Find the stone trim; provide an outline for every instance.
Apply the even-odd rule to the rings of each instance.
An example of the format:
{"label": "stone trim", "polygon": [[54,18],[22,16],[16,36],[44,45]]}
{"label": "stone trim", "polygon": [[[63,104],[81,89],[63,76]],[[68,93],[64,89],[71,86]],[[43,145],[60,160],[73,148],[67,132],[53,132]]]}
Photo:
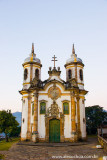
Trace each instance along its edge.
{"label": "stone trim", "polygon": [[39,141],[38,140],[38,95],[37,90],[34,94],[34,116],[33,127],[33,131],[32,140],[35,142]]}
{"label": "stone trim", "polygon": [[31,138],[31,122],[30,124],[31,118],[31,96],[29,94],[28,99],[28,116],[27,129],[27,139],[30,140]]}
{"label": "stone trim", "polygon": [[45,137],[45,141],[48,142],[49,142],[49,121],[53,119],[57,119],[60,120],[60,142],[64,142],[64,115],[60,113],[60,117],[56,117],[50,116],[52,117],[46,117],[45,120],[45,133],[46,133]]}
{"label": "stone trim", "polygon": [[23,67],[28,64],[35,64],[41,67],[42,67],[42,64],[32,61],[28,61],[30,62],[26,62],[22,64]]}
{"label": "stone trim", "polygon": [[73,65],[78,64],[82,66],[83,68],[84,66],[84,64],[80,62],[71,62],[64,65],[65,68],[70,65]]}
{"label": "stone trim", "polygon": [[74,109],[76,109],[75,106],[75,97],[73,92],[71,92],[71,133],[72,137],[71,138],[71,142],[73,142],[77,141],[77,136],[76,127],[75,114],[76,110]]}
{"label": "stone trim", "polygon": [[[32,64],[34,68],[35,67],[40,68],[40,66],[35,64]],[[27,64],[23,66],[25,67],[23,68],[30,67],[30,64]]]}
{"label": "stone trim", "polygon": [[30,83],[32,81],[33,71],[33,67],[31,63],[30,68]]}
{"label": "stone trim", "polygon": [[77,131],[78,139],[81,138],[81,133],[80,120],[80,106],[79,102],[80,98],[78,97],[76,97],[77,101]]}
{"label": "stone trim", "polygon": [[41,142],[46,142],[45,139],[46,138],[38,138],[38,141]]}

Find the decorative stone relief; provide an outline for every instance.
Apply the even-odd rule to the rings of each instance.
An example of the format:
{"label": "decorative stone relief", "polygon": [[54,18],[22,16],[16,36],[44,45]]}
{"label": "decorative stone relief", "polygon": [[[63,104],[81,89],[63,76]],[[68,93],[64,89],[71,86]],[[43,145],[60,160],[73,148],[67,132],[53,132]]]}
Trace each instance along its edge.
{"label": "decorative stone relief", "polygon": [[55,84],[53,84],[53,87],[49,88],[48,92],[48,96],[52,99],[54,100],[58,99],[61,95],[61,92],[59,88],[55,86],[57,85]]}
{"label": "decorative stone relief", "polygon": [[77,87],[77,82],[75,78],[74,77],[71,81],[71,83],[73,87]]}
{"label": "decorative stone relief", "polygon": [[36,76],[32,81],[31,84],[31,86],[36,86],[38,84],[38,80]]}
{"label": "decorative stone relief", "polygon": [[58,104],[57,105],[55,101],[54,100],[52,105],[51,103],[51,107],[49,107],[47,111],[46,116],[50,116],[57,117],[59,113],[59,109]]}

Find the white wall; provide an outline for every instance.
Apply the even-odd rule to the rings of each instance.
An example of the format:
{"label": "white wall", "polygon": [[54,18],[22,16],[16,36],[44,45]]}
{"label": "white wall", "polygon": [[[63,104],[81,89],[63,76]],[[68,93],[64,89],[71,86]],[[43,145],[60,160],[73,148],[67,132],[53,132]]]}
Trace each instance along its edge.
{"label": "white wall", "polygon": [[[27,129],[28,117],[28,98],[23,98],[24,101],[25,99],[25,103],[23,103],[22,108],[22,127],[21,130],[22,128],[21,132],[21,136],[22,138],[26,138]],[[24,124],[23,121],[23,117],[24,119]]]}
{"label": "white wall", "polygon": [[[63,101],[68,100],[69,102],[69,115],[64,115],[64,134],[65,138],[70,138],[71,136],[71,100],[70,91],[64,91],[63,87],[59,86],[61,85],[56,84],[56,86],[60,88],[62,94],[61,97],[60,97],[56,100],[56,104],[57,102],[59,108],[59,112],[62,112],[63,114]],[[53,104],[53,100],[50,98],[49,98],[47,94],[43,95],[39,94],[38,101],[38,128],[39,138],[45,138],[45,114],[40,114],[40,102],[41,100],[45,100],[46,102],[46,111],[50,106],[51,108],[51,104]],[[22,138],[26,138],[27,128],[28,109],[28,98],[22,98],[25,99],[25,103],[23,104],[22,111],[22,119],[23,121],[23,117],[25,120],[24,124],[22,121],[22,133],[21,132]],[[85,104],[82,103],[82,99],[81,97],[79,104],[80,102],[80,125],[82,136],[82,137],[86,137],[86,127],[84,121],[83,123],[83,118],[85,118]],[[53,86],[53,84],[50,84],[46,89],[46,91],[39,91],[39,93],[48,93],[49,88]],[[32,104],[31,107],[31,122],[33,125],[33,120],[34,116],[32,116]],[[65,95],[62,93],[69,93],[69,95]],[[76,124],[77,122],[77,112],[76,113]],[[34,97],[32,97],[32,102],[34,102]],[[77,107],[76,106],[76,111],[77,111]],[[28,96],[26,95],[28,94],[24,95],[24,96]],[[82,97],[84,96],[82,95],[81,95]],[[75,100],[76,102],[76,99]]]}
{"label": "white wall", "polygon": [[83,101],[83,99],[81,97],[80,102],[80,122],[81,134],[84,139],[86,136],[86,125],[83,121],[83,118],[85,121],[85,101],[83,105],[82,99]]}
{"label": "white wall", "polygon": [[[64,134],[65,138],[70,138],[71,134],[71,117],[70,119],[71,115],[71,104],[70,100],[71,100],[70,96],[65,96],[63,95],[57,99],[56,102],[57,103],[59,108],[59,112],[62,112],[63,114],[63,104],[62,106],[63,102],[61,101],[68,100],[69,102],[69,115],[65,115],[64,122]],[[45,118],[44,114],[42,114],[44,115],[40,114],[40,101],[43,100],[47,101],[46,104],[46,111],[50,106],[51,108],[51,104],[53,104],[53,100],[52,99],[47,96],[49,95],[39,95],[38,102],[39,100],[38,107],[38,127],[39,137],[41,138],[45,138]],[[40,93],[47,93],[49,88],[53,86],[53,84],[51,84],[47,87],[46,91],[40,91]],[[69,91],[65,92],[67,91],[64,91],[58,84],[55,86],[59,87],[62,93],[69,93]]]}

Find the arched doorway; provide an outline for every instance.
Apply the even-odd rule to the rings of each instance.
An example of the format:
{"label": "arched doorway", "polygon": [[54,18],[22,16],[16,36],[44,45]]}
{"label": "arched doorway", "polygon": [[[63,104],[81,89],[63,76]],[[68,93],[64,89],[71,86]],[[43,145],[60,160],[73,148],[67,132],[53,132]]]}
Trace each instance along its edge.
{"label": "arched doorway", "polygon": [[56,119],[53,119],[49,121],[49,142],[60,142],[60,120]]}

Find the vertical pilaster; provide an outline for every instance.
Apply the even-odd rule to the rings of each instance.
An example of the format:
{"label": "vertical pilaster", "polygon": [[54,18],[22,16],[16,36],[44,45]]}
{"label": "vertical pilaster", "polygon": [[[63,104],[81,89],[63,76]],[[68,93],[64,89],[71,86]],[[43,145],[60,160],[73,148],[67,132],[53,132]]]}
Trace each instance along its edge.
{"label": "vertical pilaster", "polygon": [[80,107],[79,102],[80,98],[79,97],[75,98],[77,99],[77,122],[78,120],[77,126],[77,130],[78,138],[81,138],[81,134],[80,123]]}
{"label": "vertical pilaster", "polygon": [[71,93],[71,132],[72,138],[71,136],[71,141],[76,141],[77,139],[76,131],[76,127],[75,114],[76,110],[75,109],[75,97],[73,91]]}
{"label": "vertical pilaster", "polygon": [[83,130],[82,139],[85,140],[86,140],[87,136],[86,138],[86,124],[85,111],[85,96],[82,101],[83,105],[82,103],[83,107]]}
{"label": "vertical pilaster", "polygon": [[30,64],[30,83],[32,81],[33,75],[33,64]]}
{"label": "vertical pilaster", "polygon": [[64,115],[60,113],[60,142],[64,142]]}
{"label": "vertical pilaster", "polygon": [[37,142],[38,138],[38,94],[37,90],[34,94],[34,115],[33,128],[33,133],[32,140],[35,142]]}
{"label": "vertical pilaster", "polygon": [[31,95],[29,93],[28,98],[28,117],[27,130],[27,139],[30,140],[31,138]]}
{"label": "vertical pilaster", "polygon": [[48,142],[49,142],[49,119],[46,115],[45,122],[45,133],[46,131],[45,137],[45,141]]}
{"label": "vertical pilaster", "polygon": [[77,82],[77,64],[75,64],[75,78]]}

